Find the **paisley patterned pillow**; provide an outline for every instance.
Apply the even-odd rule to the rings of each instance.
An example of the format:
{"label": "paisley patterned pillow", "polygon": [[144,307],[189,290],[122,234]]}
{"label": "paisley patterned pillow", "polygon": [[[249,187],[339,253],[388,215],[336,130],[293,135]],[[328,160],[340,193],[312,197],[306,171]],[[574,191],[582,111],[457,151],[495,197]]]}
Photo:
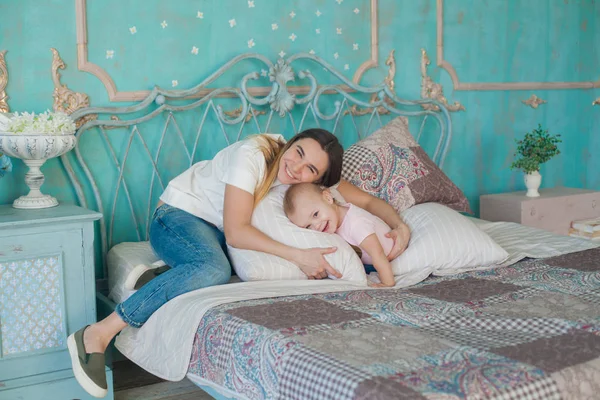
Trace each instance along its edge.
{"label": "paisley patterned pillow", "polygon": [[344,154],[342,177],[349,182],[367,192],[386,201],[400,213],[415,204],[432,202],[442,204],[461,212],[472,213],[468,201],[461,190],[438,168],[410,134],[406,117],[398,117],[368,137],[351,146]]}

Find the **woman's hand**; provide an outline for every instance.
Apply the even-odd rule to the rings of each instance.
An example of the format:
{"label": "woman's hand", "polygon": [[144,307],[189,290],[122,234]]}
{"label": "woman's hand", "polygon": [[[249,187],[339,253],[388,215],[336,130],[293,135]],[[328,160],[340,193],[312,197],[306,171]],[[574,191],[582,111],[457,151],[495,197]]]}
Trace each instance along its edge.
{"label": "woman's hand", "polygon": [[385,236],[394,240],[394,244],[390,252],[387,257],[390,261],[394,259],[403,253],[407,247],[410,239],[410,229],[407,224],[402,223],[385,235]]}
{"label": "woman's hand", "polygon": [[308,279],[321,279],[326,278],[331,275],[341,279],[342,275],[328,263],[324,256],[334,252],[338,249],[334,247],[332,248],[321,248],[299,249],[292,262],[297,265],[308,277]]}

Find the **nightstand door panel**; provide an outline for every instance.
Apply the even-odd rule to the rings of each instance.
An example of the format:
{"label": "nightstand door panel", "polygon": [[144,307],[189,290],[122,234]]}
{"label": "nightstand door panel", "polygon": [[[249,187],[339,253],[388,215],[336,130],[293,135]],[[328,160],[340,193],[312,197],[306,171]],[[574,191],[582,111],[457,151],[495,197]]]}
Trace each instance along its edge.
{"label": "nightstand door panel", "polygon": [[71,229],[58,232],[37,233],[15,230],[11,236],[0,236],[0,320],[1,324],[0,349],[0,376],[5,380],[48,372],[71,367],[66,342],[69,329],[85,325],[85,289],[83,285],[82,234],[81,229]]}

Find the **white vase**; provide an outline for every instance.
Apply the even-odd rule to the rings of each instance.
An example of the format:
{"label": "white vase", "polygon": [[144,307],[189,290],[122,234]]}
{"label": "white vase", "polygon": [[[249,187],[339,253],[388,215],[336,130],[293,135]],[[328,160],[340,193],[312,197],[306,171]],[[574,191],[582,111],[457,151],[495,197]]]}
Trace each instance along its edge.
{"label": "white vase", "polygon": [[58,205],[58,201],[53,197],[42,193],[40,189],[45,179],[43,174],[40,169],[48,159],[60,156],[74,148],[77,141],[76,135],[61,135],[17,134],[0,132],[0,153],[3,153],[10,157],[22,159],[29,169],[25,176],[25,181],[31,191],[25,196],[21,196],[13,202],[13,208],[34,209],[53,207]]}
{"label": "white vase", "polygon": [[524,175],[524,179],[527,190],[526,196],[531,197],[540,197],[539,188],[541,183],[542,177],[538,170]]}

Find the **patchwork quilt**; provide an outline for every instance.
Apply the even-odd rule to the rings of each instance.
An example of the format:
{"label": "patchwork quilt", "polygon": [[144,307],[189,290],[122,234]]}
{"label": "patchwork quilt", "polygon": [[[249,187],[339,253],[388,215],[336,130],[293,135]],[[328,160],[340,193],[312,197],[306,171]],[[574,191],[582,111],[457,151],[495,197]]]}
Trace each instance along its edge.
{"label": "patchwork quilt", "polygon": [[365,290],[261,299],[220,305],[206,312],[198,328],[188,372],[212,381],[249,399],[514,399],[587,399],[600,397],[600,248],[539,260],[526,259],[512,266],[452,276],[431,278],[409,289]]}

